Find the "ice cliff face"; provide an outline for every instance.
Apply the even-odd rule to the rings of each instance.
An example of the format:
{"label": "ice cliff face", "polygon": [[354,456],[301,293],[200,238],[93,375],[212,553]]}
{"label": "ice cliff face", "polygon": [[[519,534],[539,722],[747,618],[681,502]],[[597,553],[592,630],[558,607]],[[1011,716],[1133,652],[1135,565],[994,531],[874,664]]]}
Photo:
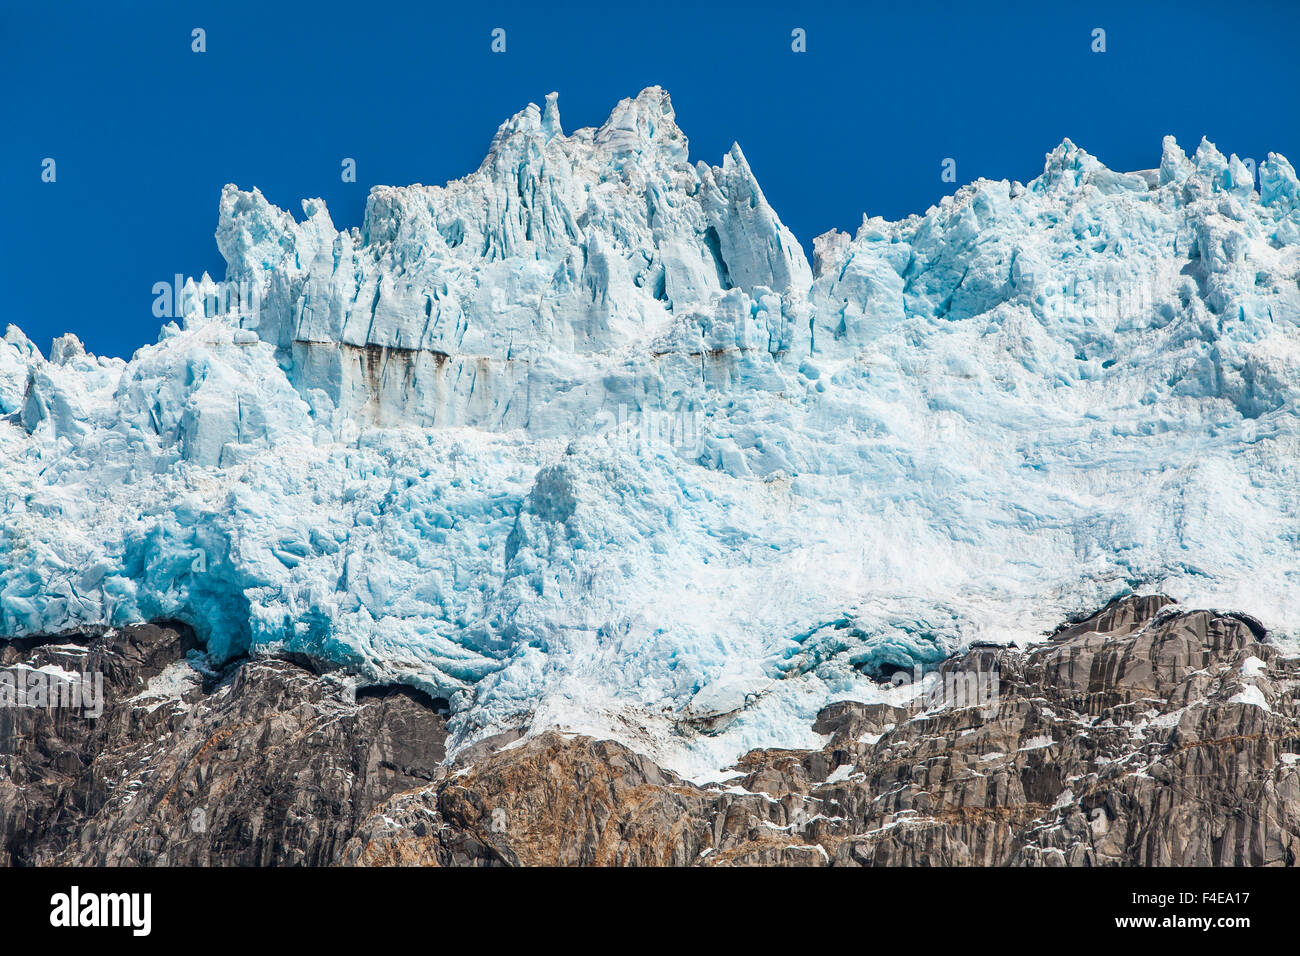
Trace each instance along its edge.
{"label": "ice cliff face", "polygon": [[562,132],[554,95],[503,124],[479,170],[444,187],[374,188],[361,229],[337,230],[320,200],[305,201],[303,221],[232,185],[223,191],[217,241],[228,264],[225,284],[192,280],[181,299],[185,317],[127,362],[87,355],[73,336],[56,340],[48,360],[12,325],[0,345],[0,633],[14,635],[170,617],[194,623],[216,657],[278,648],[309,653],[377,680],[407,682],[452,701],[452,748],[521,721],[619,739],[679,770],[705,773],[752,746],[818,746],[811,717],[833,698],[875,699],[893,668],[932,663],[972,640],[1032,640],[1061,617],[1135,588],[1159,589],[1189,603],[1247,607],[1281,634],[1299,632],[1297,414],[1300,362],[1300,191],[1290,163],[1271,153],[1259,176],[1204,141],[1191,158],[1167,138],[1158,169],[1118,174],[1066,140],[1031,184],[976,181],[922,215],[817,238],[813,266],[769,205],[738,146],[718,166],[692,165],[665,92],[653,88],[621,103],[601,128]]}
{"label": "ice cliff face", "polygon": [[[246,323],[293,365],[293,379],[319,421],[347,419],[379,424],[466,425],[498,431],[524,426],[534,435],[572,435],[614,397],[636,408],[687,388],[699,376],[697,363],[674,361],[684,348],[728,350],[751,339],[779,348],[793,318],[782,304],[806,293],[812,278],[801,247],[771,210],[738,146],[718,168],[691,167],[666,94],[656,88],[621,104],[601,128],[563,135],[553,94],[542,112],[532,105],[501,127],[480,170],[443,188],[383,188],[372,191],[362,231],[336,231],[322,202],[306,203],[302,225],[260,197],[226,187],[217,239],[229,266],[226,279],[268,289],[257,320]],[[671,354],[662,364],[645,359]]]}

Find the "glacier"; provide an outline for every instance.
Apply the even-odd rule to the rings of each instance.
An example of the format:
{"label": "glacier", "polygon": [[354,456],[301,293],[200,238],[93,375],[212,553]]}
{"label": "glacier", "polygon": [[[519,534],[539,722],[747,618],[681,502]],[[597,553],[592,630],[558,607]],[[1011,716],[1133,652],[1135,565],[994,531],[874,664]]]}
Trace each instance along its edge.
{"label": "glacier", "polygon": [[708,776],[751,747],[818,747],[811,718],[832,699],[888,699],[894,671],[930,666],[973,641],[1032,643],[1060,619],[1141,589],[1199,605],[1248,609],[1284,641],[1300,633],[1297,399],[1300,380],[1300,189],[1289,161],[1270,153],[1258,172],[1204,140],[1190,156],[1167,136],[1156,169],[1116,173],[1066,139],[1031,183],[979,180],[902,222],[866,216],[854,235],[833,231],[815,239],[813,262],[768,203],[739,145],[716,166],[692,162],[667,93],[653,87],[619,103],[602,127],[563,132],[555,93],[503,123],[479,169],[447,185],[372,188],[361,228],[337,229],[321,199],[304,200],[301,219],[232,184],[222,190],[216,239],[228,272],[188,280],[159,339],[127,360],[89,355],[73,334],[55,340],[47,358],[12,324],[0,342],[0,633],[12,637],[167,618],[192,623],[218,662],[245,654],[304,653],[368,682],[401,682],[450,702],[454,751],[507,728],[558,729],[617,739],[692,777]]}

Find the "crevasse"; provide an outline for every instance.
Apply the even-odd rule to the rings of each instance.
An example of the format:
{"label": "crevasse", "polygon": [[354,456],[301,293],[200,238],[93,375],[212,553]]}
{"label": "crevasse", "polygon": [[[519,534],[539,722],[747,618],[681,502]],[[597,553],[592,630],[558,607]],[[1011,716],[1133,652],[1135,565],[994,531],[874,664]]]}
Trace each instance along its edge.
{"label": "crevasse", "polygon": [[182,317],[128,362],[88,355],[72,335],[56,340],[47,359],[11,324],[0,345],[0,632],[12,636],[172,616],[195,624],[215,658],[288,649],[314,655],[373,681],[401,681],[451,699],[457,746],[520,723],[614,736],[686,773],[706,774],[752,746],[814,746],[810,717],[830,699],[886,696],[890,671],[935,662],[970,640],[1031,641],[1062,617],[1133,589],[1159,589],[1187,602],[1248,608],[1281,635],[1299,630],[1296,389],[1300,383],[1300,189],[1290,163],[1271,153],[1258,174],[1204,141],[1190,158],[1168,137],[1157,169],[1117,173],[1065,140],[1032,184],[975,181],[922,215],[817,237],[813,266],[767,202],[739,146],[716,167],[691,164],[667,94],[655,87],[619,104],[603,127],[563,133],[554,94],[504,123],[478,171],[442,187],[373,188],[361,229],[336,230],[322,201],[305,200],[301,222],[253,192],[224,188],[216,237],[232,285],[258,294],[214,315],[218,285],[206,276],[185,286]]}

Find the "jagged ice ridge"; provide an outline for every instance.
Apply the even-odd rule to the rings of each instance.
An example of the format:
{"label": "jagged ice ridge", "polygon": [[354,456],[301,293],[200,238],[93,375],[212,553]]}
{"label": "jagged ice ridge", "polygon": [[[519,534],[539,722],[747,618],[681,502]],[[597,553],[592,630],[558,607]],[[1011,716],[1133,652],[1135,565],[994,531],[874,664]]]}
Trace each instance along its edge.
{"label": "jagged ice ridge", "polygon": [[[972,640],[1031,641],[1062,617],[1134,589],[1158,589],[1195,604],[1248,608],[1282,636],[1299,631],[1297,396],[1300,379],[1300,187],[1287,159],[1269,153],[1257,192],[1248,167],[1204,141],[1190,158],[1168,137],[1157,170],[1117,173],[1065,140],[1030,185],[980,180],[900,223],[865,217],[855,236],[833,231],[816,239],[813,265],[769,205],[738,145],[717,166],[691,164],[667,94],[654,87],[620,104],[601,128],[563,133],[554,94],[504,123],[478,171],[442,187],[373,188],[361,229],[337,230],[321,200],[304,200],[301,222],[253,192],[224,188],[216,239],[228,266],[223,288],[206,276],[185,285],[181,320],[127,361],[88,355],[73,335],[56,339],[48,360],[11,324],[0,345],[0,632],[11,636],[171,617],[194,623],[214,657],[282,650],[311,654],[375,681],[402,681],[452,701],[454,747],[522,722],[617,738],[682,772],[705,775],[753,746],[817,747],[811,716],[833,698],[880,699],[890,669],[934,663]],[[217,315],[212,296],[235,286],[258,294]]]}

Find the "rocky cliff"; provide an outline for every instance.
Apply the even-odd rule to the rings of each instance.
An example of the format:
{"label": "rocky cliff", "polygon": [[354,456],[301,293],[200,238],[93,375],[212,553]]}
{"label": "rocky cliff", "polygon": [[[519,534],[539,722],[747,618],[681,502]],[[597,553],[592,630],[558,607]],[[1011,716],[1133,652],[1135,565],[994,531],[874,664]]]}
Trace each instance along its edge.
{"label": "rocky cliff", "polygon": [[809,729],[823,743],[813,750],[752,750],[713,783],[690,783],[619,742],[525,727],[481,742],[447,761],[445,703],[408,690],[361,690],[307,659],[257,658],[211,667],[184,627],[160,625],[13,643],[0,652],[8,673],[104,673],[104,712],[93,720],[74,710],[0,707],[0,860],[6,864],[521,865],[898,865],[903,866],[1294,865],[1300,848],[1300,659],[1286,656],[1250,616],[1184,608],[1163,596],[1121,599],[1026,650],[980,646],[951,657],[917,683],[902,671],[888,678],[894,703],[832,702]]}

